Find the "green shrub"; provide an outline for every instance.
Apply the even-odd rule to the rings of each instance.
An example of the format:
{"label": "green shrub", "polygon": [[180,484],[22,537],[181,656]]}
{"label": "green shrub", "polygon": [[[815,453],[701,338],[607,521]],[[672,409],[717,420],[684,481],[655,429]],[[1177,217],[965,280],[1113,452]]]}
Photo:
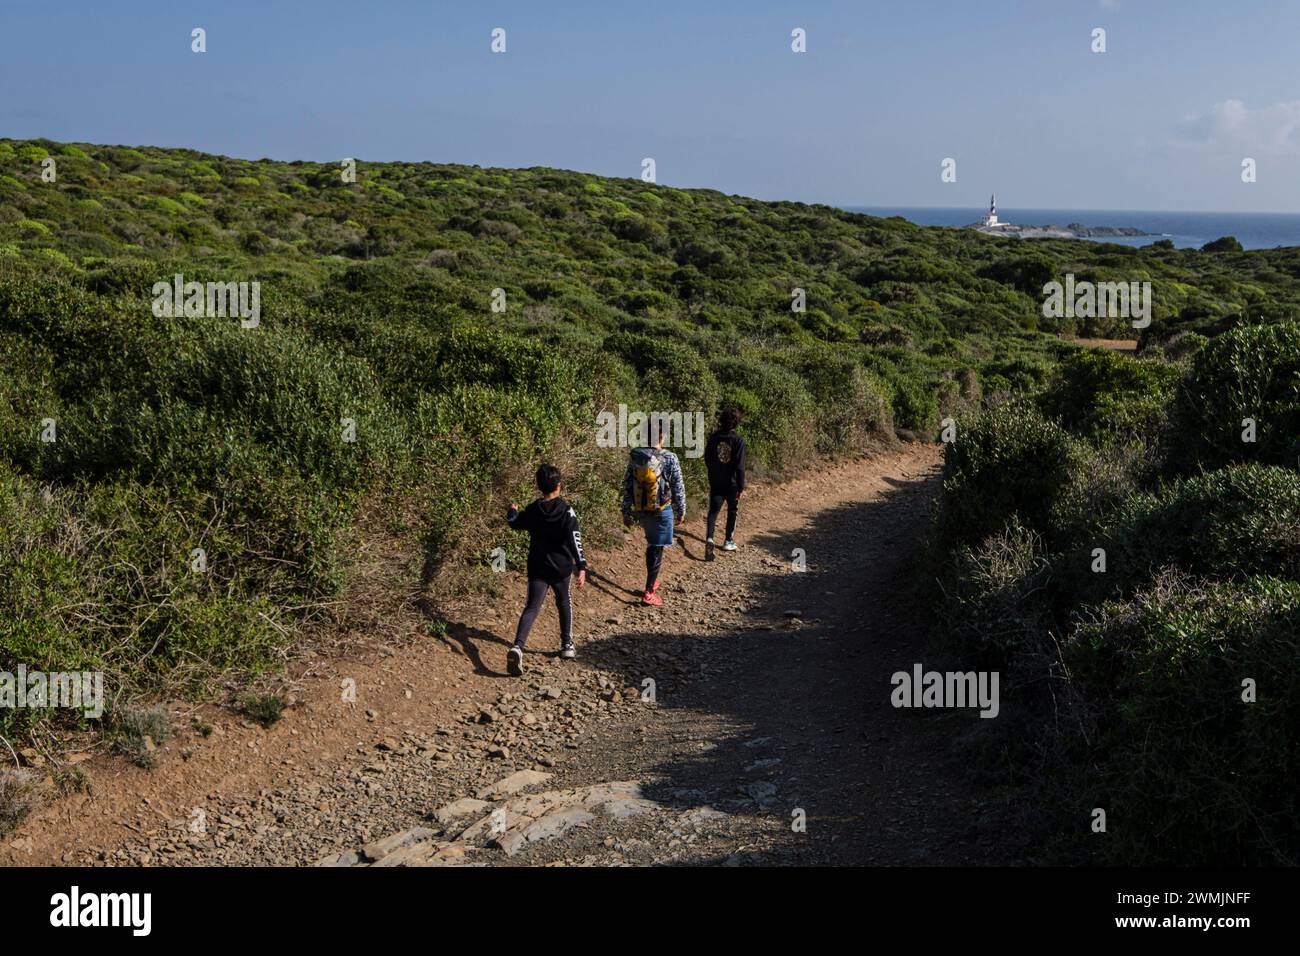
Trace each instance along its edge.
{"label": "green shrub", "polygon": [[1060,363],[1039,400],[1042,408],[1071,431],[1101,442],[1141,440],[1153,443],[1165,418],[1165,408],[1181,375],[1176,367],[1157,360],[1136,360],[1107,349],[1087,349],[1073,352]]}
{"label": "green shrub", "polygon": [[[1204,586],[1166,576],[1127,603],[1108,603],[1072,636],[1066,654],[1075,681],[1089,688],[1093,712],[1090,758],[1097,767],[1092,789],[1076,805],[1107,810],[1107,852],[1110,862],[1128,865],[1181,864],[1297,864],[1300,860],[1300,799],[1292,783],[1300,772],[1300,668],[1300,584],[1266,577]],[[1247,678],[1257,686],[1257,699],[1245,703],[1243,686]]]}
{"label": "green shrub", "polygon": [[892,411],[895,424],[899,427],[914,431],[928,437],[937,432],[940,424],[939,400],[930,384],[911,377],[898,377],[893,382],[893,392]]}
{"label": "green shrub", "polygon": [[824,346],[815,346],[776,354],[776,359],[800,376],[815,406],[816,450],[823,454],[863,451],[873,442],[893,441],[894,435],[890,392],[882,383],[864,369],[852,354],[843,354]]}
{"label": "green shrub", "polygon": [[958,421],[956,440],[946,445],[943,491],[938,521],[940,542],[946,549],[961,543],[974,544],[1000,531],[1015,517],[1026,530],[1040,534],[1051,533],[1053,512],[1083,455],[1078,445],[1061,426],[1047,419],[1029,401],[1006,402],[978,415]]}
{"label": "green shrub", "polygon": [[1166,361],[1182,363],[1190,362],[1210,340],[1206,336],[1195,332],[1178,332],[1163,343],[1162,348]]}
{"label": "green shrub", "polygon": [[977,275],[1006,284],[1025,294],[1037,299],[1043,295],[1043,287],[1057,278],[1058,272],[1056,265],[1052,261],[1041,256],[1033,255],[1013,258],[1000,259],[978,270]]}
{"label": "green shrub", "polygon": [[[53,493],[0,462],[0,567],[0,651],[0,669],[11,671],[20,663],[35,671],[78,671],[102,669],[104,647],[87,646],[85,630],[74,627],[74,615],[81,612],[88,620],[100,619],[112,609],[100,610],[99,604],[112,594],[99,587],[102,565],[85,560],[98,530],[79,517],[76,498],[67,493]],[[52,713],[31,708],[0,709],[0,734],[7,735],[50,717]],[[79,714],[65,712],[67,718],[74,721]]]}
{"label": "green shrub", "polygon": [[1037,657],[1046,650],[1049,622],[1047,605],[1041,594],[1051,570],[1039,536],[1021,526],[1014,516],[1005,528],[974,545],[959,547],[953,557],[941,613],[946,632],[964,653],[992,666],[1025,666],[1025,658]]}
{"label": "green shrub", "polygon": [[756,464],[768,469],[779,471],[807,464],[815,453],[815,443],[817,411],[802,381],[794,374],[778,366],[747,357],[717,358],[710,365],[721,387],[721,405],[738,407],[743,414],[745,433]]}
{"label": "green shrub", "polygon": [[696,348],[684,342],[645,333],[620,332],[606,340],[604,347],[636,370],[640,379],[644,411],[702,411],[707,421],[712,421],[722,400],[721,387],[705,356]]}
{"label": "green shrub", "polygon": [[1212,578],[1272,574],[1300,581],[1300,474],[1279,468],[1250,464],[1238,465],[1186,479],[1156,493],[1138,495],[1125,503],[1096,541],[1108,554],[1107,579],[1126,589],[1144,584],[1159,570],[1168,566]]}
{"label": "green shrub", "polygon": [[[1175,466],[1188,470],[1198,467],[1213,468],[1234,462],[1251,461],[1294,467],[1300,454],[1295,444],[1300,437],[1300,323],[1290,322],[1265,326],[1244,326],[1210,340],[1197,354],[1178,394],[1175,411]],[[1255,441],[1243,441],[1244,419],[1255,421]]]}
{"label": "green shrub", "polygon": [[1207,243],[1201,247],[1200,251],[1212,253],[1227,252],[1243,252],[1243,247],[1239,241],[1235,237],[1229,236],[1225,236]]}
{"label": "green shrub", "polygon": [[1007,382],[1011,392],[1029,394],[1037,392],[1044,387],[1052,375],[1055,364],[1038,356],[1020,355],[1010,359],[988,362],[982,371],[986,378],[994,378]]}
{"label": "green shrub", "polygon": [[243,711],[248,718],[268,728],[277,722],[281,718],[284,707],[284,701],[274,694],[249,694],[243,700]]}
{"label": "green shrub", "polygon": [[[1148,452],[1143,446],[1134,444],[1111,444],[1098,447],[1085,445],[1079,448],[1072,470],[1053,505],[1050,517],[1051,537],[1058,547],[1071,547],[1091,542],[1119,510],[1133,501],[1151,470]],[[1091,566],[1090,548],[1077,552],[1077,560]]]}
{"label": "green shrub", "polygon": [[32,468],[39,455],[43,419],[52,418],[57,423],[62,405],[50,386],[53,373],[53,355],[29,339],[9,333],[0,332],[0,461],[7,461],[19,467]]}

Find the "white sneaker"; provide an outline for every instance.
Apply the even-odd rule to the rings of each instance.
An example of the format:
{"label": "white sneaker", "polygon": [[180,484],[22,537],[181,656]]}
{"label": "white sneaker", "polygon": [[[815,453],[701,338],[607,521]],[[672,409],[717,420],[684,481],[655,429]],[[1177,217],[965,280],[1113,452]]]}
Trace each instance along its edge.
{"label": "white sneaker", "polygon": [[724,542],[723,549],[724,551],[733,552],[737,550],[737,546],[733,540],[728,539]]}
{"label": "white sneaker", "polygon": [[569,643],[562,646],[560,657],[563,659],[572,659],[576,658],[576,649],[573,643]]}
{"label": "white sneaker", "polygon": [[517,646],[512,646],[507,653],[507,669],[511,676],[522,676],[523,670],[523,650]]}

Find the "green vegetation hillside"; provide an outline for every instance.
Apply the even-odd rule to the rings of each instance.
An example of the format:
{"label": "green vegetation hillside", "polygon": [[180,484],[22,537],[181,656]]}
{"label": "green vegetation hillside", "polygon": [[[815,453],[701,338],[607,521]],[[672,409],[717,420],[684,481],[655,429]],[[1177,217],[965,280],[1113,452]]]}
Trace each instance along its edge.
{"label": "green vegetation hillside", "polygon": [[[1076,674],[1096,674],[1105,688],[1154,686],[1141,675],[1160,670],[1171,615],[1194,616],[1204,636],[1228,602],[1250,594],[1262,617],[1223,625],[1262,668],[1285,656],[1257,635],[1280,636],[1295,604],[1292,525],[1268,524],[1228,505],[1246,487],[1272,515],[1290,515],[1297,435],[1293,319],[1300,308],[1300,249],[1244,252],[1228,241],[1206,251],[998,238],[843,212],[552,170],[358,162],[352,183],[339,163],[252,162],[179,150],[0,140],[0,660],[47,670],[104,670],[119,701],[162,691],[204,693],[216,675],[274,668],[304,628],[329,621],[346,597],[361,536],[388,535],[415,555],[420,585],[435,586],[449,567],[472,567],[503,541],[481,530],[544,457],[560,463],[592,537],[610,523],[619,451],[595,447],[595,414],[608,408],[702,412],[710,422],[724,402],[744,409],[756,470],[781,477],[821,454],[857,453],[904,431],[932,439],[946,416],[960,416],[937,541],[964,566],[952,572],[974,649],[1004,663],[1041,660],[1052,635],[1069,635],[1073,654],[1124,640],[1125,655],[1081,658]],[[1070,272],[1079,280],[1153,283],[1153,324],[1142,333],[1144,362],[1080,351],[1060,336],[1129,336],[1122,319],[1043,319],[1042,285]],[[260,282],[260,320],[156,314],[154,286],[181,274],[186,282]],[[1089,544],[1113,540],[1114,587],[1100,588],[1085,574],[1063,591]],[[1026,635],[1010,632],[1000,604],[1021,593],[1043,603]],[[1087,718],[1112,733],[1137,717],[1090,700]],[[1260,443],[1243,450],[1231,423],[1249,410],[1261,417]],[[1215,543],[1209,555],[1187,555],[1180,521]],[[9,711],[0,717],[1,733],[51,715]],[[1167,565],[1202,576],[1194,589],[1156,574]],[[1231,558],[1248,541],[1250,554],[1285,556],[1282,567]],[[1131,770],[1115,745],[1110,773]]]}

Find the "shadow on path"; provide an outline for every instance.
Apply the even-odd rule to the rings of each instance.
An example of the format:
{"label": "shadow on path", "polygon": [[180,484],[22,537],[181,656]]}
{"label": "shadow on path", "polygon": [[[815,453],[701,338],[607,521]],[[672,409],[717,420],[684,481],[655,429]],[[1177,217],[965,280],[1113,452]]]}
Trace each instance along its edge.
{"label": "shadow on path", "polygon": [[[504,649],[512,645],[513,639],[505,639],[491,632],[462,623],[440,618],[445,625],[445,632],[435,631],[439,640],[463,653],[471,662],[476,673],[482,675],[492,677],[509,677],[508,672],[490,667],[484,662],[480,645],[498,645]],[[504,661],[504,651],[498,657]]]}
{"label": "shadow on path", "polygon": [[[690,623],[651,611],[642,626],[622,630],[584,647],[583,658],[637,688],[647,676],[655,681],[657,720],[633,716],[585,745],[581,773],[600,775],[605,767],[640,766],[648,797],[671,809],[685,810],[707,804],[726,815],[732,838],[726,854],[704,844],[692,862],[894,864],[982,864],[1006,862],[956,764],[951,741],[979,721],[975,710],[897,710],[890,704],[892,674],[921,663],[928,669],[945,669],[945,660],[930,641],[925,603],[935,599],[934,587],[919,575],[917,560],[940,477],[934,468],[917,480],[888,480],[888,488],[868,499],[820,512],[802,529],[741,537],[742,548],[763,550],[770,558],[734,570],[727,584],[708,574],[687,579],[692,603],[712,590],[709,608],[689,604]],[[789,554],[798,547],[806,553],[807,571],[793,572]],[[669,592],[667,611],[688,597]],[[716,625],[700,634],[699,619]],[[794,828],[802,816],[807,832]]]}

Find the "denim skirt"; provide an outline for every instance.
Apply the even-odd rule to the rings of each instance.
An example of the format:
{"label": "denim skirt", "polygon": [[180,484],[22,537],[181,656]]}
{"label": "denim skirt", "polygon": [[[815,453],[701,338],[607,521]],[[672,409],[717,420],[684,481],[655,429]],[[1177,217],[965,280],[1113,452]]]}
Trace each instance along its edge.
{"label": "denim skirt", "polygon": [[640,517],[641,525],[645,533],[647,546],[672,546],[674,539],[674,517],[672,507],[667,507],[658,512],[650,512],[642,513]]}

